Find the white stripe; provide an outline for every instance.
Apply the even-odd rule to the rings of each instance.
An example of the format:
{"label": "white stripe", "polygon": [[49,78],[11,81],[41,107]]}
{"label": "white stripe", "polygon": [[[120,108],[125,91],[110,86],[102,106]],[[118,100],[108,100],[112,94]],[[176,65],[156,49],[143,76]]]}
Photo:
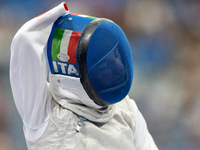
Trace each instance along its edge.
{"label": "white stripe", "polygon": [[85,17],[85,18],[90,16],[86,15],[81,15],[83,14],[77,16],[84,17]]}
{"label": "white stripe", "polygon": [[67,55],[68,51],[68,47],[70,39],[72,32],[71,30],[65,30],[65,31],[62,38],[60,48],[60,53],[63,53]]}

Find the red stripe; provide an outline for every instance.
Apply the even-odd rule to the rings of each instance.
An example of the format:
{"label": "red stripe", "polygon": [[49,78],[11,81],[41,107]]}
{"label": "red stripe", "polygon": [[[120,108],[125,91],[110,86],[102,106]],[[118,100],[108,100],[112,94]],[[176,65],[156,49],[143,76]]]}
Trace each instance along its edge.
{"label": "red stripe", "polygon": [[64,7],[66,11],[69,11],[69,9],[66,3],[64,3]]}
{"label": "red stripe", "polygon": [[70,58],[68,62],[72,63],[76,63],[76,51],[79,38],[81,34],[81,32],[75,31],[73,31],[71,36],[70,39],[68,47],[68,54]]}
{"label": "red stripe", "polygon": [[71,13],[69,14],[72,15],[77,16],[81,14]]}

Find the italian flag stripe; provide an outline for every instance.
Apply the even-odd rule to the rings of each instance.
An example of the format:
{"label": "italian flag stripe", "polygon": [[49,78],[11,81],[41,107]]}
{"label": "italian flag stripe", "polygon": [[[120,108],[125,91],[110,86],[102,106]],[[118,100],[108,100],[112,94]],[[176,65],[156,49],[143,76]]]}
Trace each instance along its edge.
{"label": "italian flag stripe", "polygon": [[70,38],[68,48],[68,56],[70,57],[69,62],[72,63],[76,63],[76,52],[77,46],[81,33],[82,32],[73,31]]}
{"label": "italian flag stripe", "polygon": [[61,41],[64,33],[66,31],[63,29],[57,28],[54,35],[52,43],[52,49],[51,53],[52,57],[52,60],[56,60],[59,61],[59,58],[58,60],[57,56],[60,52]]}
{"label": "italian flag stripe", "polygon": [[52,56],[52,60],[55,60],[60,61],[60,59],[56,56],[59,54],[64,54],[69,56],[69,58],[68,62],[72,63],[76,63],[76,52],[77,46],[81,33],[81,32],[69,30],[58,28],[57,28],[54,35],[52,43],[52,53],[51,51]]}
{"label": "italian flag stripe", "polygon": [[68,47],[70,39],[72,32],[71,30],[65,30],[61,40],[60,53],[62,53],[67,54],[68,52]]}

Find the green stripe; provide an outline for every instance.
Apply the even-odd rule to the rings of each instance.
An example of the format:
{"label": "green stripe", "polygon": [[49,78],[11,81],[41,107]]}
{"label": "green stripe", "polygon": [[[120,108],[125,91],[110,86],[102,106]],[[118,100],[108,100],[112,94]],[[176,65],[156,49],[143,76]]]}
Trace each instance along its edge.
{"label": "green stripe", "polygon": [[58,60],[57,56],[60,52],[60,47],[63,35],[65,30],[60,28],[57,28],[54,34],[53,40],[52,43],[52,51],[51,49],[52,60],[56,60],[59,61],[59,58]]}
{"label": "green stripe", "polygon": [[85,18],[96,19],[98,17],[88,16]]}

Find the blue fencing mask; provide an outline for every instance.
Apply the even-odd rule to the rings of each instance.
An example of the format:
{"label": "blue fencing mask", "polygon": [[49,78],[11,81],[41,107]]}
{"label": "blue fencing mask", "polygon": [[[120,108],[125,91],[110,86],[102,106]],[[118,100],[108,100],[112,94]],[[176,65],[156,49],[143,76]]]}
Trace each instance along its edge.
{"label": "blue fencing mask", "polygon": [[116,103],[122,100],[128,94],[132,84],[133,74],[133,63],[131,51],[129,43],[126,36],[121,28],[116,24],[110,20],[102,18],[98,18],[70,13],[60,18],[55,22],[53,27],[48,41],[47,50],[48,60],[50,68],[52,74],[58,74],[67,76],[71,76],[79,78],[83,87],[90,98],[92,100],[99,105],[104,106]]}

